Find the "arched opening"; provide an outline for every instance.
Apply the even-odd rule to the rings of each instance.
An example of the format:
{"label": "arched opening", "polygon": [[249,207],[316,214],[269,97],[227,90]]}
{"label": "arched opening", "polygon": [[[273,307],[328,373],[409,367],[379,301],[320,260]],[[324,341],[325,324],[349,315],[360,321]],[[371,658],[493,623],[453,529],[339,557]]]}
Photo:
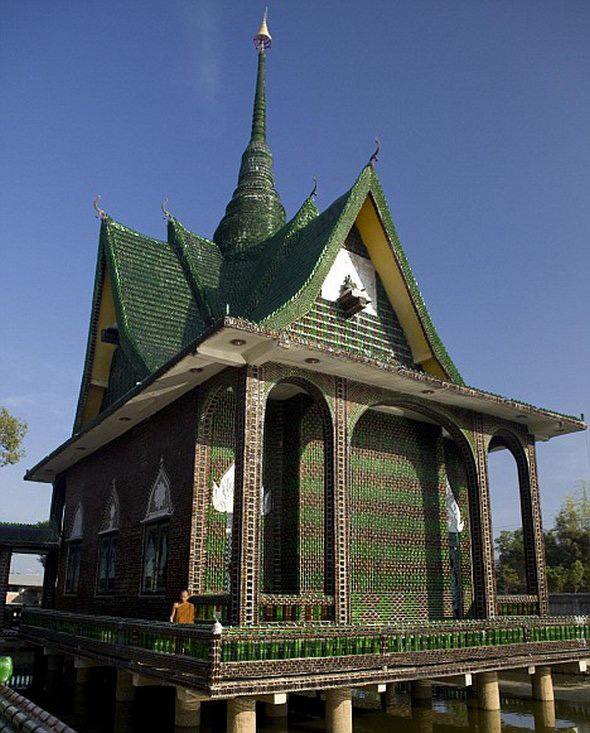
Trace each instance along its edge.
{"label": "arched opening", "polygon": [[528,534],[527,517],[525,510],[525,504],[529,489],[528,466],[524,451],[517,438],[506,431],[500,431],[493,436],[488,447],[488,477],[493,535],[495,548],[495,571],[496,593],[501,596],[534,593],[534,579],[530,577],[527,559],[526,538]]}
{"label": "arched opening", "polygon": [[[333,593],[333,499],[332,476],[332,424],[328,408],[320,391],[303,380],[294,379],[277,383],[268,394],[265,413],[263,467],[263,491],[261,525],[261,592],[267,596],[303,596],[316,600],[315,607],[320,617],[327,618],[329,602],[323,598]],[[299,606],[289,609],[287,602],[284,609],[287,615],[305,613]],[[275,618],[269,610],[267,618]]]}
{"label": "arched opening", "polygon": [[473,455],[465,438],[451,422],[423,408],[401,404],[380,404],[367,409],[356,422],[351,435],[349,454],[350,573],[352,621],[407,622],[418,620],[449,619],[483,615],[483,581],[476,543],[471,541],[478,536],[480,519]]}

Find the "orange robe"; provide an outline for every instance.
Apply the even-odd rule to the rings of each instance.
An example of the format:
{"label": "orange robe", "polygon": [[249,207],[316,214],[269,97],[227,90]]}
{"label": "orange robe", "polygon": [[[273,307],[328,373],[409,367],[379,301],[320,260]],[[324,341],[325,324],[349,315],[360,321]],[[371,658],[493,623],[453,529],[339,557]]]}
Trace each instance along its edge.
{"label": "orange robe", "polygon": [[177,607],[175,608],[173,616],[173,621],[177,623],[194,623],[195,611],[194,605],[188,601],[183,603],[179,603]]}

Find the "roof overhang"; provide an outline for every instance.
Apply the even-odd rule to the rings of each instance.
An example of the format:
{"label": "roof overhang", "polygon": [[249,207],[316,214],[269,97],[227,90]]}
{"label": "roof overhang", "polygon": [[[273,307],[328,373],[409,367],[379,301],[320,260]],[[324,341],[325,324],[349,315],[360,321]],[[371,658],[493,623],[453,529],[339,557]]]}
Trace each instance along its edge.
{"label": "roof overhang", "polygon": [[239,367],[273,362],[334,375],[424,399],[433,404],[452,406],[486,414],[523,424],[539,440],[547,440],[558,435],[585,430],[587,426],[582,420],[472,388],[444,381],[436,377],[397,365],[382,362],[341,350],[330,349],[285,336],[284,332],[263,329],[252,323],[231,317],[222,319],[165,365],[147,378],[27,472],[24,479],[52,483],[58,475],[128,431],[183,395],[228,367]]}

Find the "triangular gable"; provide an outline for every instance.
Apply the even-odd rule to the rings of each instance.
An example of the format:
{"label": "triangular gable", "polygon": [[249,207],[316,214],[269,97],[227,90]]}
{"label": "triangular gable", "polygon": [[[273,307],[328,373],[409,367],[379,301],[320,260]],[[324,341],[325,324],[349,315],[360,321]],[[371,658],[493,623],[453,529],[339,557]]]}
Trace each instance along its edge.
{"label": "triangular gable", "polygon": [[356,225],[410,346],[414,363],[429,373],[454,383],[463,383],[460,375],[447,353],[435,330],[398,238],[384,196],[373,168],[367,167],[361,174],[352,189],[337,201],[294,238],[289,265],[284,276],[290,280],[280,289],[275,282],[275,291],[283,296],[279,303],[271,297],[264,300],[265,307],[275,303],[275,309],[265,314],[259,313],[261,324],[275,328],[286,328],[311,310],[351,228]]}

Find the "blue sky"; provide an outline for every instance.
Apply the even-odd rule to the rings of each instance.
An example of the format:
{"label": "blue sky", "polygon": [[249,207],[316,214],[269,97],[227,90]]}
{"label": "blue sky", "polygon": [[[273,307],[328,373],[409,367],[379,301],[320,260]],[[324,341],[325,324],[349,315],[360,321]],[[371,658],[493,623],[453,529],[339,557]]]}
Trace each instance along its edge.
{"label": "blue sky", "polygon": [[[399,234],[441,337],[468,384],[570,414],[589,414],[590,214],[590,4],[585,0],[487,0],[421,1],[285,0],[269,3],[269,25],[274,41],[267,64],[268,136],[274,156],[277,187],[289,214],[294,213],[319,176],[318,205],[322,208],[351,186],[373,150],[376,134],[383,145],[377,169]],[[159,203],[169,196],[168,208],[189,228],[211,237],[235,185],[240,156],[248,138],[256,59],[251,41],[264,6],[250,0],[104,0],[100,3],[0,0],[0,91],[4,105],[0,125],[0,310],[1,314],[0,403],[30,422],[25,461],[0,471],[0,519],[20,521],[43,519],[47,513],[50,487],[22,482],[23,472],[70,434],[85,348],[99,227],[91,203],[98,192],[109,215],[147,234],[165,238]],[[577,479],[590,477],[590,451],[586,435],[565,436],[538,447],[544,522],[548,524]],[[516,505],[500,487],[493,503],[497,527],[513,525]],[[499,468],[500,482],[512,467]]]}

